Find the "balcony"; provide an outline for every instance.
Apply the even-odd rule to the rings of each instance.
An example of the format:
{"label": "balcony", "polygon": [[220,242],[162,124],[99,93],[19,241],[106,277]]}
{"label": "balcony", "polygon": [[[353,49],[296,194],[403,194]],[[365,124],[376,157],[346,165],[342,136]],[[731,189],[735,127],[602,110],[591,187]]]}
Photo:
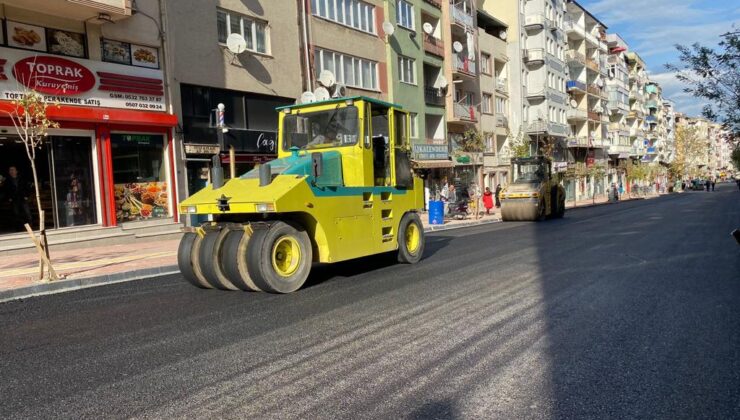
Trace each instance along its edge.
{"label": "balcony", "polygon": [[471,28],[475,28],[474,20],[473,16],[458,8],[453,6],[449,8],[452,12],[452,18],[453,22],[458,24],[464,27]]}
{"label": "balcony", "polygon": [[566,51],[566,59],[569,65],[570,64],[574,64],[583,66],[586,62],[586,58],[585,55],[575,50],[570,49]]}
{"label": "balcony", "polygon": [[609,100],[607,104],[607,106],[609,110],[612,114],[625,114],[627,106],[617,100]]}
{"label": "balcony", "polygon": [[508,127],[508,119],[504,114],[498,113],[495,115],[496,121],[496,127],[500,127],[504,128]]}
{"label": "balcony", "polygon": [[591,70],[595,72],[599,72],[599,63],[594,60],[590,58],[586,58],[586,67]]}
{"label": "balcony", "polygon": [[545,50],[542,48],[532,48],[524,50],[523,61],[528,65],[540,64],[544,63],[545,57]]}
{"label": "balcony", "polygon": [[526,16],[525,19],[524,26],[526,30],[542,29],[546,26],[548,26],[548,19],[542,14],[532,14]]}
{"label": "balcony", "polygon": [[541,100],[546,98],[546,93],[544,89],[536,89],[533,87],[528,87],[527,92],[527,99],[532,100]]}
{"label": "balcony", "polygon": [[648,100],[646,103],[647,108],[653,109],[657,109],[658,108],[658,104],[656,100]]}
{"label": "balcony", "polygon": [[424,93],[425,103],[428,105],[441,106],[445,106],[445,96],[441,89],[436,88],[427,86],[428,87],[424,87]]}
{"label": "balcony", "polygon": [[566,90],[570,92],[571,91],[576,91],[581,93],[585,93],[586,91],[586,84],[580,81],[576,80],[568,80],[566,83]]}
{"label": "balcony", "polygon": [[478,118],[477,111],[473,105],[468,105],[455,102],[453,109],[453,114],[455,118],[466,121],[477,122]]}
{"label": "balcony", "polygon": [[597,85],[593,84],[592,84],[587,87],[587,92],[592,95],[595,96],[600,96],[601,94],[601,90]]}
{"label": "balcony", "polygon": [[592,111],[588,111],[588,120],[589,120],[593,122],[600,122],[601,120],[601,116],[596,112]]}
{"label": "balcony", "polygon": [[508,80],[503,78],[500,78],[496,79],[496,90],[497,92],[507,94],[508,92]]}
{"label": "balcony", "polygon": [[439,9],[443,8],[442,7],[442,1],[440,0],[425,0],[423,1]]}
{"label": "balcony", "polygon": [[579,109],[573,108],[571,108],[566,111],[566,117],[568,121],[586,121],[587,119],[587,111]]}
{"label": "balcony", "polygon": [[426,52],[442,58],[444,57],[444,44],[442,40],[425,33],[423,33],[423,39],[424,49]]}
{"label": "balcony", "polygon": [[548,123],[545,121],[534,121],[536,122],[529,123],[527,126],[527,133],[537,134],[538,133],[544,133],[548,132]]}
{"label": "balcony", "polygon": [[570,19],[564,19],[564,28],[568,37],[568,38],[579,39],[583,39],[585,35],[585,28],[578,23]]}
{"label": "balcony", "polygon": [[509,166],[511,162],[511,158],[508,156],[501,154],[502,155],[488,156],[484,156],[484,166],[488,167]]}
{"label": "balcony", "polygon": [[589,145],[588,138],[585,136],[569,136],[567,139],[568,147],[572,147],[576,148],[581,147],[588,147]]}
{"label": "balcony", "polygon": [[655,116],[651,115],[647,115],[646,117],[645,115],[645,122],[647,122],[649,124],[657,124],[657,120]]}
{"label": "balcony", "polygon": [[476,65],[475,61],[469,60],[467,57],[467,55],[461,56],[457,54],[453,54],[454,59],[453,62],[453,70],[459,73],[474,77],[477,75],[476,70]]}

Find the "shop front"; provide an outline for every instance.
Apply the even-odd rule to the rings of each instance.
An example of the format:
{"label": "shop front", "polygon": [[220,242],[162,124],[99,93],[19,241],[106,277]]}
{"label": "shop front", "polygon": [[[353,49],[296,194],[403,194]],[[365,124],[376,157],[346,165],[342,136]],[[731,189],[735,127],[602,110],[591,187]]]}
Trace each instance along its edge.
{"label": "shop front", "polygon": [[[47,229],[57,229],[93,225],[114,226],[131,221],[168,217],[177,218],[175,197],[170,187],[173,177],[172,129],[177,123],[176,117],[166,112],[162,71],[83,59],[62,57],[0,47],[0,171],[3,187],[0,191],[7,191],[11,171],[17,172],[16,183],[20,182],[29,198],[28,207],[34,226],[38,223],[32,172],[25,148],[7,113],[15,110],[14,101],[30,89],[42,93],[49,104],[48,117],[60,126],[50,130],[42,146],[36,153],[35,165],[38,178],[39,195]],[[0,194],[0,234],[21,230],[24,216],[4,194]]]}
{"label": "shop front", "polygon": [[424,180],[425,192],[425,209],[428,209],[428,202],[431,200],[440,200],[445,183],[451,179],[452,169],[454,165],[449,156],[449,148],[447,144],[426,144],[414,143],[412,146],[412,163],[417,173],[421,175]]}

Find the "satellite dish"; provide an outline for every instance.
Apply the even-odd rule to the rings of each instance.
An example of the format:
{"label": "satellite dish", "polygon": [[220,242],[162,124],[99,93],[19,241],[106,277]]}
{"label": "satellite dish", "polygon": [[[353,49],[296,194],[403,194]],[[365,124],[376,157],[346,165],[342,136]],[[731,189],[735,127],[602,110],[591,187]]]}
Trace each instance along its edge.
{"label": "satellite dish", "polygon": [[393,35],[395,28],[392,23],[388,21],[384,21],[382,25],[382,28],[385,34],[389,36]]}
{"label": "satellite dish", "polygon": [[422,27],[424,32],[429,35],[433,32],[434,28],[433,27],[429,22],[425,22]]}
{"label": "satellite dish", "polygon": [[234,54],[240,54],[246,50],[247,44],[243,36],[237,33],[233,33],[227,37],[226,44],[228,50]]}
{"label": "satellite dish", "polygon": [[310,91],[306,91],[301,94],[300,101],[301,104],[311,103],[316,101],[316,97],[314,93]]}
{"label": "satellite dish", "polygon": [[507,38],[507,34],[506,30],[501,30],[499,34],[499,38],[503,40],[506,40]]}
{"label": "satellite dish", "polygon": [[599,77],[596,81],[597,86],[599,87],[603,87],[604,85],[604,83],[602,79],[600,78]]}
{"label": "satellite dish", "polygon": [[459,41],[455,41],[453,44],[453,48],[455,52],[459,53],[463,51],[463,46]]}
{"label": "satellite dish", "polygon": [[332,87],[335,83],[336,79],[334,75],[331,71],[327,70],[322,70],[319,76],[318,80],[324,87],[328,88]]}
{"label": "satellite dish", "polygon": [[440,75],[437,80],[437,83],[439,87],[443,89],[447,87],[448,85],[448,81],[444,75]]}
{"label": "satellite dish", "polygon": [[576,100],[575,99],[571,99],[570,102],[571,107],[576,108],[577,108],[578,104]]}
{"label": "satellite dish", "polygon": [[313,93],[316,101],[323,101],[327,100],[331,98],[331,96],[328,90],[324,87],[318,87]]}
{"label": "satellite dish", "polygon": [[337,98],[346,96],[346,88],[344,85],[340,84],[336,84],[334,88],[334,90],[332,94],[332,98]]}

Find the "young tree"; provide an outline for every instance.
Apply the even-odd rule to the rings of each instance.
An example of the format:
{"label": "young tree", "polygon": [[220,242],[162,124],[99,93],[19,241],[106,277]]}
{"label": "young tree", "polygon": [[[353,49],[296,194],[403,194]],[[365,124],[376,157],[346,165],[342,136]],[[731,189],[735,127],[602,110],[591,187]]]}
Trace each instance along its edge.
{"label": "young tree", "polygon": [[[13,109],[6,113],[11,120],[18,135],[24,145],[31,167],[35,192],[35,199],[39,217],[38,225],[42,244],[46,247],[46,234],[42,221],[43,210],[41,204],[39,185],[35,159],[37,152],[43,144],[50,128],[58,128],[59,124],[49,119],[47,115],[48,104],[43,95],[31,89],[26,89],[19,98],[12,101]],[[56,274],[48,261],[48,249],[38,248],[45,255],[40,255],[41,259],[42,274],[43,275],[44,259],[49,266],[49,274],[51,278],[56,278]]]}
{"label": "young tree", "polygon": [[[676,77],[688,85],[683,90],[697,97],[709,100],[711,104],[704,107],[704,114],[708,119],[721,121],[725,127],[735,133],[740,132],[740,31],[734,30],[721,35],[717,50],[696,43],[690,46],[675,45],[679,52],[680,65],[670,64],[665,65],[668,70],[676,72]],[[732,136],[736,142],[738,137]]]}
{"label": "young tree", "polygon": [[509,148],[511,151],[512,157],[528,157],[530,154],[530,143],[521,128],[519,132],[516,136],[509,135]]}
{"label": "young tree", "polygon": [[458,144],[462,152],[472,153],[481,152],[483,151],[484,145],[483,135],[476,128],[471,128],[464,132],[459,141]]}
{"label": "young tree", "polygon": [[694,169],[698,169],[697,165],[700,154],[706,151],[707,144],[699,136],[698,130],[694,127],[677,126],[675,136],[675,153],[674,158],[669,167],[670,174],[676,179],[682,179],[694,172]]}

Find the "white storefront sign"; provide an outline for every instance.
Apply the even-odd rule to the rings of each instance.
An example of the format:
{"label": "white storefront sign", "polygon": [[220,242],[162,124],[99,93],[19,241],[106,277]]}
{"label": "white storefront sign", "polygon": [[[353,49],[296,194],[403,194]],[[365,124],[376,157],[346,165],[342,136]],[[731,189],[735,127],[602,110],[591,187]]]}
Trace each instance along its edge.
{"label": "white storefront sign", "polygon": [[163,71],[155,69],[148,69],[117,64],[44,54],[0,47],[0,100],[12,100],[20,97],[27,86],[43,94],[48,101],[64,105],[113,108],[152,111],[165,111]]}

